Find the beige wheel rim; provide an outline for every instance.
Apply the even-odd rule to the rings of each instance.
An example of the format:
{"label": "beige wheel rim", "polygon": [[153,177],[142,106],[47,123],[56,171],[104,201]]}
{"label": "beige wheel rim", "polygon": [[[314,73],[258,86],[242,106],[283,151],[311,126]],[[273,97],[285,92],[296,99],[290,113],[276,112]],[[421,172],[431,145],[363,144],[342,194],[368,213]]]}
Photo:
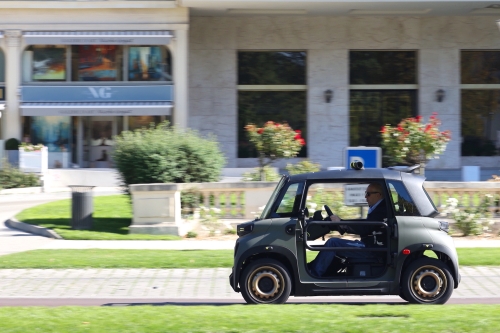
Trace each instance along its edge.
{"label": "beige wheel rim", "polygon": [[248,288],[251,293],[252,297],[261,303],[269,303],[274,301],[282,295],[283,291],[284,279],[282,275],[276,268],[269,266],[262,266],[255,270],[251,275],[248,280]]}
{"label": "beige wheel rim", "polygon": [[442,296],[444,292],[447,288],[447,278],[444,272],[440,269],[434,266],[422,266],[412,274],[411,281],[411,290],[414,296],[418,299],[423,302],[430,302],[434,301]]}

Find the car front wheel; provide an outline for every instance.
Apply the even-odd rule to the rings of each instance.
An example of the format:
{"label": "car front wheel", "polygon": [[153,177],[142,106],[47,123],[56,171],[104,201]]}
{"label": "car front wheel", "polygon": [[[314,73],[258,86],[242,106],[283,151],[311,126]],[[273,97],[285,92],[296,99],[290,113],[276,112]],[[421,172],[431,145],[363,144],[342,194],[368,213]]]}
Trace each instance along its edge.
{"label": "car front wheel", "polygon": [[241,293],[246,302],[250,304],[282,304],[286,302],[290,295],[291,291],[291,280],[288,271],[284,265],[278,261],[273,259],[260,259],[249,264],[244,271],[240,280]]}
{"label": "car front wheel", "polygon": [[454,281],[448,267],[442,262],[436,259],[430,258],[421,258],[410,264],[404,273],[401,284],[402,298],[411,303],[420,304],[445,304],[451,296],[454,286]]}

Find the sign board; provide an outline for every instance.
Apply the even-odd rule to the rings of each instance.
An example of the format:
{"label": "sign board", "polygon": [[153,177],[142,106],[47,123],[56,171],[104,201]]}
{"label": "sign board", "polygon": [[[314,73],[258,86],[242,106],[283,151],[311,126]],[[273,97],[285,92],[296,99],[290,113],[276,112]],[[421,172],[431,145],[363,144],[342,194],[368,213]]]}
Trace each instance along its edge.
{"label": "sign board", "polygon": [[367,206],[367,203],[365,199],[365,192],[368,185],[369,184],[356,184],[354,185],[345,185],[344,188],[344,204],[347,206]]}
{"label": "sign board", "polygon": [[173,102],[173,85],[129,86],[119,86],[88,85],[84,86],[22,86],[21,102],[66,102],[72,103],[77,102],[149,102]]}
{"label": "sign board", "polygon": [[347,169],[351,169],[350,164],[357,161],[362,162],[365,168],[381,168],[382,164],[382,151],[380,147],[346,147],[344,151],[344,164]]}

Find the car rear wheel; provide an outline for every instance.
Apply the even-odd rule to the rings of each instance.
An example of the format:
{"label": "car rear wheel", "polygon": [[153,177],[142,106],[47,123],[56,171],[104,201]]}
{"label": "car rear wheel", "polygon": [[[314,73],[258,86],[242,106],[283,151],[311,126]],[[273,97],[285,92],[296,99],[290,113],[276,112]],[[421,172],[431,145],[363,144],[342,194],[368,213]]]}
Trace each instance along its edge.
{"label": "car rear wheel", "polygon": [[436,259],[430,258],[421,258],[410,264],[404,273],[401,284],[402,298],[411,303],[418,304],[445,304],[451,296],[454,286],[454,280],[446,264]]}
{"label": "car rear wheel", "polygon": [[249,264],[244,271],[240,280],[241,293],[246,302],[250,304],[282,304],[286,302],[290,295],[291,291],[291,280],[288,271],[284,265],[278,261],[273,259],[260,259]]}

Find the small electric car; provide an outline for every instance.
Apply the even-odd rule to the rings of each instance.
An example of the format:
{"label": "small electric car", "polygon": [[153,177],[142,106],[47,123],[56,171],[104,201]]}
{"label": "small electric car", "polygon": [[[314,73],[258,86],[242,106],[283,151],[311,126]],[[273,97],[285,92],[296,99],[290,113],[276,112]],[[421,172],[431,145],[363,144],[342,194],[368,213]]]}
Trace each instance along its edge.
{"label": "small electric car", "polygon": [[[291,296],[380,295],[398,295],[410,303],[433,304],[445,304],[460,281],[458,258],[452,238],[448,234],[448,223],[434,218],[438,211],[423,186],[425,178],[412,172],[419,167],[392,167],[380,169],[364,169],[361,163],[357,162],[349,170],[333,170],[282,177],[275,189],[260,217],[237,227],[238,238],[235,243],[233,268],[229,278],[231,286],[236,292],[240,292],[247,303],[284,303]],[[387,217],[380,221],[366,220],[367,208],[365,193],[368,184],[379,183],[382,188]],[[325,247],[325,237],[338,237],[355,240],[359,235],[350,235],[344,230],[354,230],[360,226],[374,228],[369,235],[362,235],[365,244],[372,241],[378,246],[354,247]],[[325,274],[317,277],[309,268],[309,264],[317,255],[319,251],[335,251],[334,256]],[[354,252],[361,251],[364,255],[346,256],[337,255]],[[330,217],[334,213],[341,218],[341,222],[333,222]]]}

